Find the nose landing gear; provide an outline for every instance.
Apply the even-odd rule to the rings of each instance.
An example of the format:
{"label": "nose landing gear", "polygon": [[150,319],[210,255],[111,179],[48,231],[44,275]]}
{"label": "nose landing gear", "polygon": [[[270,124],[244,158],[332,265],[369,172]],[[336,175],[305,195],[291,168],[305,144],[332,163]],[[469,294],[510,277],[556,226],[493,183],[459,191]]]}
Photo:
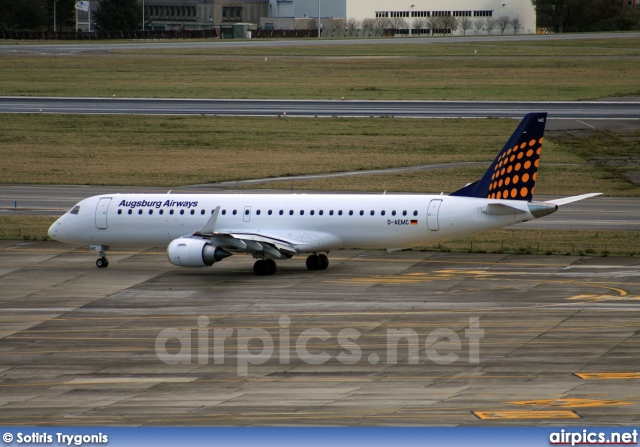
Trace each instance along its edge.
{"label": "nose landing gear", "polygon": [[99,251],[99,256],[100,256],[96,261],[96,266],[99,268],[106,268],[109,264],[108,260],[106,257],[105,253],[108,249],[110,247],[98,245],[91,245],[89,250],[95,251]]}

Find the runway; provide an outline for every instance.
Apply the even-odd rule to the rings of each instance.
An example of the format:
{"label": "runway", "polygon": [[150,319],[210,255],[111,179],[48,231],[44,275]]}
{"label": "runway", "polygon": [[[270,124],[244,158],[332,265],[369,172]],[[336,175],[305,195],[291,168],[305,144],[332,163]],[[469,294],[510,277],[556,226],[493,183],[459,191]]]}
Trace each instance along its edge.
{"label": "runway", "polygon": [[266,278],[253,276],[250,257],[234,256],[206,270],[171,267],[162,248],[112,252],[108,269],[96,269],[93,255],[76,247],[50,242],[0,242],[0,336],[0,425],[100,426],[109,425],[248,426],[348,425],[557,426],[639,425],[640,419],[639,358],[640,260],[633,258],[584,258],[569,256],[340,251],[331,254],[331,266],[324,272],[307,272],[303,257],[280,263],[278,274]]}
{"label": "runway", "polygon": [[[127,193],[166,193],[168,189],[144,187],[53,185],[4,185],[0,190],[0,216],[26,215],[31,216],[60,216],[70,209],[79,201],[91,196],[102,194]],[[556,213],[537,220],[516,225],[510,228],[561,229],[602,230],[619,230],[640,231],[640,198],[596,197],[590,199],[565,205]],[[171,188],[174,193],[217,193],[222,194],[253,193],[271,193],[290,194],[290,192],[279,190],[240,190],[226,187],[222,184],[205,184]],[[536,196],[535,200],[540,201],[555,198],[555,196]],[[310,194],[314,191],[304,191]]]}
{"label": "runway", "polygon": [[626,101],[551,101],[547,102],[535,101],[386,101],[340,100],[336,101],[312,100],[167,99],[129,98],[65,98],[43,97],[0,97],[0,113],[94,114],[175,115],[267,116],[312,117],[379,117],[383,116],[413,118],[475,118],[498,117],[520,119],[529,112],[548,112],[550,119],[595,119],[640,120],[640,102]]}

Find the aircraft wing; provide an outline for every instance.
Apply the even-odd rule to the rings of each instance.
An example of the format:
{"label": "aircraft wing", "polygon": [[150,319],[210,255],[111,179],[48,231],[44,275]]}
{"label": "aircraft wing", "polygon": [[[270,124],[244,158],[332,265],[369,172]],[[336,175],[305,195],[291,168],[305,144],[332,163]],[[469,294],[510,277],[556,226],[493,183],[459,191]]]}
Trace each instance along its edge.
{"label": "aircraft wing", "polygon": [[201,229],[188,236],[206,239],[209,239],[213,245],[225,249],[238,250],[244,252],[256,254],[267,254],[274,258],[289,257],[299,254],[294,241],[275,237],[265,234],[236,232],[232,231],[216,231],[215,227],[219,214],[220,208],[218,205],[215,209],[206,225]]}
{"label": "aircraft wing", "polygon": [[215,233],[209,236],[204,236],[211,240],[212,244],[224,248],[234,249],[250,253],[261,254],[268,254],[275,258],[288,257],[298,254],[298,251],[291,242],[266,235],[246,233]]}

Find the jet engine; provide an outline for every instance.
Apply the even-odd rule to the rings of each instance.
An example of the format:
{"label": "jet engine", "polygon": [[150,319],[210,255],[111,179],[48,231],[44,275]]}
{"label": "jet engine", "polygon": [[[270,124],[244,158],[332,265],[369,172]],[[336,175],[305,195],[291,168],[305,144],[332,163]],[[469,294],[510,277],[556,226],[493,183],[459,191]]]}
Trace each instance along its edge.
{"label": "jet engine", "polygon": [[231,256],[232,254],[218,247],[211,245],[207,240],[192,238],[179,238],[172,241],[167,248],[167,252],[169,260],[173,265],[184,267],[201,267],[210,266],[216,262],[218,262],[227,257]]}

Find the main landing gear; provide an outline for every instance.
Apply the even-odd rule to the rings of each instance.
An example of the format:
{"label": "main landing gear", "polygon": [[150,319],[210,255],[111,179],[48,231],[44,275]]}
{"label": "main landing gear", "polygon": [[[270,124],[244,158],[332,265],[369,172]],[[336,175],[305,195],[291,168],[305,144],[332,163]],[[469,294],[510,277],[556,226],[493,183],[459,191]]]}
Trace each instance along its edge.
{"label": "main landing gear", "polygon": [[[277,267],[276,262],[272,259],[258,259],[254,264],[254,273],[259,276],[271,275],[275,274]],[[329,265],[329,258],[324,254],[318,254],[320,255],[313,254],[308,257],[306,261],[306,265],[309,271],[322,270],[326,270]]]}
{"label": "main landing gear", "polygon": [[255,262],[254,267],[254,273],[259,276],[268,275],[274,275],[278,267],[273,259],[265,259],[267,260],[260,259]]}
{"label": "main landing gear", "polygon": [[306,261],[306,265],[308,270],[312,271],[317,270],[326,270],[329,264],[329,260],[327,256],[323,254],[317,255],[314,254],[309,256]]}

